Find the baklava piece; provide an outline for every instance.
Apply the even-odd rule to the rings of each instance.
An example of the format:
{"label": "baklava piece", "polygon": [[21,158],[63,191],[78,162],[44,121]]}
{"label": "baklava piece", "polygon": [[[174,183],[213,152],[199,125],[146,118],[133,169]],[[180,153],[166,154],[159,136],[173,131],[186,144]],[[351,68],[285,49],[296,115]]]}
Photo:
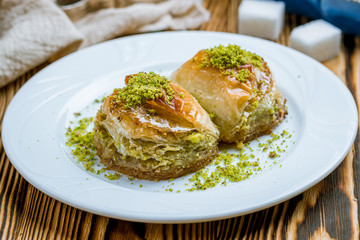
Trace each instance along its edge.
{"label": "baklava piece", "polygon": [[275,85],[275,81],[267,64],[262,57],[243,49],[236,45],[230,45],[226,46],[221,45],[208,49],[201,50],[192,58],[185,63],[171,75],[170,79],[181,86],[196,98],[200,104],[209,114],[213,115],[213,121],[219,127],[220,133],[220,141],[231,143],[233,142],[240,143],[252,140],[262,135],[271,133],[274,128],[282,121],[287,113],[285,104],[286,100],[283,95]]}
{"label": "baklava piece", "polygon": [[219,131],[210,119],[209,115],[199,104],[196,99],[185,90],[165,77],[152,73],[141,72],[126,77],[125,82],[127,86],[121,89],[116,89],[105,100],[96,117],[94,143],[101,160],[108,168],[135,178],[153,180],[157,180],[175,178],[198,170],[206,166],[214,159],[218,152],[217,142],[218,144]]}

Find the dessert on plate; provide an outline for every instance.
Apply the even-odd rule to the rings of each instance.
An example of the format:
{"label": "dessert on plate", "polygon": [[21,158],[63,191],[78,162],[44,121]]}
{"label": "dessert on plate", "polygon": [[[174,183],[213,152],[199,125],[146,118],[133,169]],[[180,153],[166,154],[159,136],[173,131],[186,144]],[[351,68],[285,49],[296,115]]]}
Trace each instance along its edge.
{"label": "dessert on plate", "polygon": [[240,144],[254,139],[262,135],[271,133],[274,128],[282,121],[287,113],[285,104],[286,100],[283,95],[276,86],[275,81],[267,64],[262,57],[245,50],[238,46],[229,44],[228,46],[220,45],[212,48],[200,50],[196,55],[181,66],[170,76],[170,79],[185,89],[197,99],[202,107],[211,115],[214,122],[218,127],[220,131],[220,141],[231,143],[235,142]]}
{"label": "dessert on plate", "polygon": [[209,164],[218,153],[218,144],[219,131],[210,119],[209,115],[199,104],[196,99],[185,90],[165,77],[154,73],[141,72],[126,77],[125,82],[127,86],[121,89],[115,89],[112,94],[107,97],[96,116],[95,127],[94,144],[102,162],[110,169],[141,179],[156,180],[174,178],[199,170]]}

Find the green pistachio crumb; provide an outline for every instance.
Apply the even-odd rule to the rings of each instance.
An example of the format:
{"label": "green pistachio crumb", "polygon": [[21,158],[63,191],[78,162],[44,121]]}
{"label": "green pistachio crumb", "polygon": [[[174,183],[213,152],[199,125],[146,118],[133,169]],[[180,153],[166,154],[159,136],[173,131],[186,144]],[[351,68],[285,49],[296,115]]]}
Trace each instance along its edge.
{"label": "green pistachio crumb", "polygon": [[[93,139],[94,133],[92,130],[91,132],[87,131],[88,126],[93,122],[93,118],[91,117],[89,118],[84,118],[79,120],[78,125],[73,128],[68,127],[66,134],[67,140],[66,145],[71,147],[71,151],[73,155],[77,160],[81,162],[88,163],[94,160],[95,156],[95,148],[93,144]],[[90,169],[91,166],[86,165],[88,166],[83,166],[87,169]]]}
{"label": "green pistachio crumb", "polygon": [[[256,175],[261,171],[266,168],[266,165],[260,167],[260,158],[253,154],[254,150],[250,147],[249,143],[238,143],[239,152],[235,154],[234,153],[230,153],[224,150],[215,158],[212,164],[214,169],[207,168],[197,171],[189,180],[189,184],[184,184],[189,187],[186,190],[190,192],[204,190],[218,186],[218,185],[225,186],[229,183],[242,181]],[[277,158],[286,151],[278,146],[283,140],[287,139],[287,131],[284,130],[279,134],[272,133],[266,141],[262,142],[257,138],[258,145],[257,152],[267,152],[269,158]],[[272,161],[268,167],[272,167],[278,164],[278,161]],[[265,164],[269,163],[265,159]]]}
{"label": "green pistachio crumb", "polygon": [[245,81],[246,83],[249,77],[250,79],[250,71],[247,69],[241,69],[235,76],[235,77],[238,81],[244,83]]}
{"label": "green pistachio crumb", "polygon": [[158,112],[154,109],[150,109],[148,110],[149,114],[154,115]]}
{"label": "green pistachio crumb", "polygon": [[268,156],[271,158],[275,158],[281,156],[275,152],[277,151],[270,151]]}
{"label": "green pistachio crumb", "polygon": [[118,180],[120,178],[120,174],[116,173],[112,174],[105,174],[104,176],[110,180]]}
{"label": "green pistachio crumb", "polygon": [[117,95],[117,101],[123,102],[125,108],[130,108],[139,106],[143,104],[149,100],[153,100],[164,97],[169,104],[174,97],[175,93],[173,89],[169,84],[171,81],[165,77],[154,73],[155,72],[144,73],[146,72],[141,72],[136,75],[130,76],[128,80],[127,86],[120,90]]}
{"label": "green pistachio crumb", "polygon": [[215,113],[210,113],[209,116],[212,121],[216,116]]}
{"label": "green pistachio crumb", "polygon": [[240,47],[236,45],[228,44],[230,45],[226,46],[221,45],[211,48],[205,50],[206,55],[201,59],[201,67],[209,67],[209,66],[217,68],[221,70],[231,69],[234,68],[238,68],[242,65],[251,64],[256,67],[262,67],[263,63],[263,59],[259,56],[255,54],[245,50]]}
{"label": "green pistachio crumb", "polygon": [[106,170],[107,169],[103,168],[99,170],[97,170],[96,174],[99,175],[105,172]]}

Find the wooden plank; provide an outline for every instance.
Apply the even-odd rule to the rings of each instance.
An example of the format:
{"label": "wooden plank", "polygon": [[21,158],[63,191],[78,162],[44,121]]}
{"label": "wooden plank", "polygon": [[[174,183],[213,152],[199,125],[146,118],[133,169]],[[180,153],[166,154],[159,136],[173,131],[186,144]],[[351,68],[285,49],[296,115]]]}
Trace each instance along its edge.
{"label": "wooden plank", "polygon": [[[0,239],[173,239],[298,239],[359,239],[359,185],[360,177],[359,134],[354,145],[342,164],[323,181],[302,194],[274,207],[248,215],[219,221],[191,224],[153,224],[137,223],[107,218],[82,211],[61,203],[42,193],[26,182],[16,171],[7,158],[1,142],[0,169]],[[359,106],[360,100],[360,37],[345,35],[340,55],[336,58],[325,62],[325,66],[335,73],[349,88]],[[240,0],[227,0],[223,1],[207,0],[203,3],[210,11],[212,16],[209,22],[202,26],[200,30],[237,32],[237,7]],[[19,89],[29,78],[48,64],[46,63],[25,74],[12,84],[0,89],[0,116],[2,120],[6,107]],[[278,41],[280,44],[289,45],[289,34],[293,28],[310,20],[295,15],[287,14],[285,28]]]}

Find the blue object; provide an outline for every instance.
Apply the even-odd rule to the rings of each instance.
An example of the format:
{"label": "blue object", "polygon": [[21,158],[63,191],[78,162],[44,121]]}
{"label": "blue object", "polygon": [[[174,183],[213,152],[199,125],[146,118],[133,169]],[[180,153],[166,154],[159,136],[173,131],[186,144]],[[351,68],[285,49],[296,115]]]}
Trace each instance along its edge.
{"label": "blue object", "polygon": [[346,0],[322,0],[321,5],[322,15],[325,20],[340,28],[343,32],[360,35],[360,3],[358,2]]}
{"label": "blue object", "polygon": [[337,27],[341,29],[345,33],[360,35],[360,5],[359,1],[351,0],[280,0],[286,3],[286,12],[294,13],[306,16],[312,19],[323,19]]}
{"label": "blue object", "polygon": [[283,0],[281,1],[285,2],[287,12],[294,13],[307,16],[313,19],[317,19],[322,18],[322,14],[320,9],[321,5],[321,0]]}

